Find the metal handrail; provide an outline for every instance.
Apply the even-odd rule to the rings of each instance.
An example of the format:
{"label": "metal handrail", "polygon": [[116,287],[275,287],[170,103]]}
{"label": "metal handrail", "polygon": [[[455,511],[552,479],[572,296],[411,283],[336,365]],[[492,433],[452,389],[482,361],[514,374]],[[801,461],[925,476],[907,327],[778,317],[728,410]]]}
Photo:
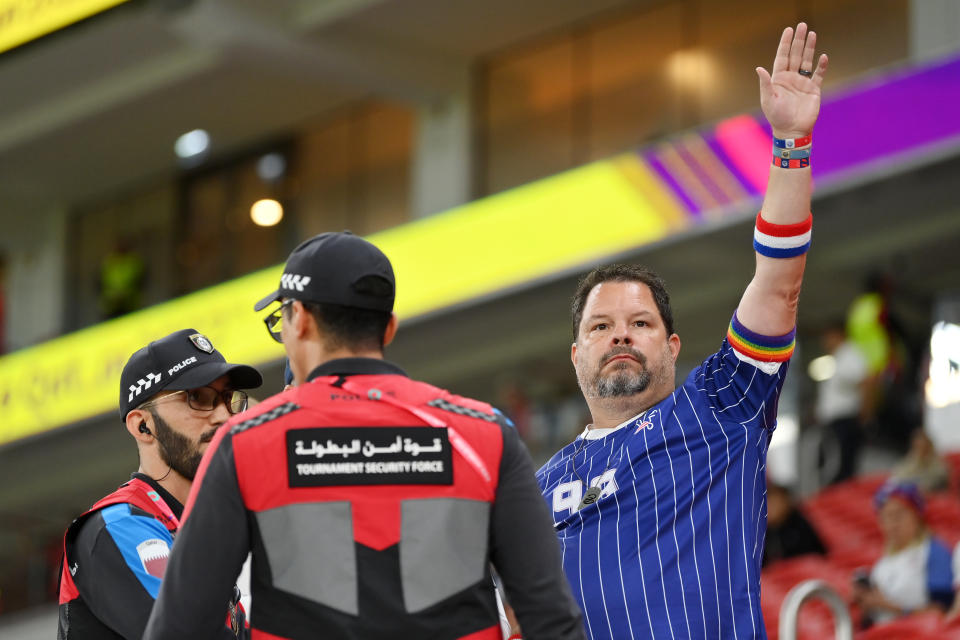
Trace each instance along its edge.
{"label": "metal handrail", "polygon": [[781,606],[779,620],[779,640],[797,640],[797,625],[799,612],[803,604],[812,599],[818,598],[824,601],[830,608],[834,616],[835,640],[853,640],[853,629],[852,620],[846,604],[834,588],[822,580],[806,580],[793,587],[787,594]]}

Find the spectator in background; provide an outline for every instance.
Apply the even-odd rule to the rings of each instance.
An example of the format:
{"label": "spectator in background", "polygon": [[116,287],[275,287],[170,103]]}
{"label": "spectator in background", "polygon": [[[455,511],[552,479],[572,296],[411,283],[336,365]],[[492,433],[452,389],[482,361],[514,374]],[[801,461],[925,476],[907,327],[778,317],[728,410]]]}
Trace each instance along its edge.
{"label": "spectator in background", "polygon": [[910,448],[904,458],[894,467],[891,478],[896,480],[915,483],[924,492],[932,492],[946,489],[949,482],[949,471],[945,463],[936,451],[932,442],[922,426],[913,431]]}
{"label": "spectator in background", "polygon": [[897,289],[895,280],[891,272],[878,270],[869,274],[864,285],[864,292],[852,301],[848,311],[846,329],[850,340],[858,346],[865,357],[872,380],[874,413],[878,436],[883,436],[898,448],[904,448],[908,445],[910,427],[919,421],[917,391],[911,372],[915,369],[908,346],[911,342],[905,327],[893,310],[893,294],[896,289],[899,297],[909,293]]}
{"label": "spectator in background", "polygon": [[764,566],[775,561],[807,554],[826,554],[826,549],[814,528],[797,507],[792,495],[786,487],[768,480],[767,489],[767,530],[763,561]]}
{"label": "spectator in background", "polygon": [[817,422],[837,439],[840,460],[837,472],[829,482],[840,482],[855,475],[857,462],[864,435],[865,426],[873,417],[873,378],[870,373],[867,359],[859,347],[847,337],[842,321],[829,324],[821,336],[823,349],[834,358],[835,368],[833,375],[819,383],[815,409]]}
{"label": "spectator in background", "polygon": [[121,239],[110,253],[101,262],[99,283],[100,307],[105,320],[125,315],[142,307],[142,291],[146,274],[146,267],[142,256],[134,250],[130,239]]}
{"label": "spectator in background", "polygon": [[921,611],[947,611],[953,603],[953,575],[950,550],[945,544],[930,534],[924,519],[924,498],[915,484],[890,480],[878,490],[875,499],[879,522],[884,538],[885,554],[872,566],[868,581],[854,583],[854,601],[864,610],[864,619],[867,624],[885,623],[902,616]]}

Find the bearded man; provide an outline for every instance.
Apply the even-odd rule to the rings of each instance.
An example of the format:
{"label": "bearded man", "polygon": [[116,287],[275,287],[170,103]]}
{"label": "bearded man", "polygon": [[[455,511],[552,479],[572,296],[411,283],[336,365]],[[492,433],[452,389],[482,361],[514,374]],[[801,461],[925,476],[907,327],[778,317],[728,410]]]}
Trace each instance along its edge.
{"label": "bearded man", "polygon": [[[248,399],[244,390],[261,386],[263,377],[254,367],[227,363],[208,338],[192,329],[184,329],[149,344],[132,355],[121,373],[119,412],[124,425],[137,444],[140,464],[130,480],[72,522],[65,535],[60,583],[58,640],[141,639],[157,595],[180,519],[203,454],[221,424],[247,407]],[[248,637],[243,610],[238,605],[240,592],[235,588],[227,619],[219,637],[234,639]]]}

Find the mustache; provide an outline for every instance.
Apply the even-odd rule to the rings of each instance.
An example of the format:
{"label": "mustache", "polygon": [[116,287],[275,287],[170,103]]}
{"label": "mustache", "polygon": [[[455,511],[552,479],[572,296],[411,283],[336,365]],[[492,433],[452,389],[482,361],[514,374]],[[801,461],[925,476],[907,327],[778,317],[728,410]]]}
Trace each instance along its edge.
{"label": "mustache", "polygon": [[199,442],[202,444],[211,442],[213,438],[214,438],[219,427],[211,430],[201,435]]}
{"label": "mustache", "polygon": [[629,355],[635,359],[645,368],[647,364],[647,359],[641,352],[629,346],[623,345],[625,346],[615,347],[605,354],[600,361],[600,367],[602,367],[615,357],[622,355]]}

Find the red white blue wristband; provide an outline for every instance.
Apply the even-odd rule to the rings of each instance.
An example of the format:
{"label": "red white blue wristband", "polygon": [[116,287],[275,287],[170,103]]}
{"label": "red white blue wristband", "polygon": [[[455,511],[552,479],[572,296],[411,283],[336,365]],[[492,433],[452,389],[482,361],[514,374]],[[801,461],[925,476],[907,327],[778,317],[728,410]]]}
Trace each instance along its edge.
{"label": "red white blue wristband", "polygon": [[810,145],[812,142],[812,136],[805,136],[798,138],[787,138],[783,139],[774,137],[773,140],[774,146],[778,148],[785,148],[790,149],[804,147]]}
{"label": "red white blue wristband", "polygon": [[754,247],[757,253],[772,258],[790,258],[802,255],[807,252],[811,244],[812,230],[812,214],[808,215],[807,219],[801,223],[782,225],[772,223],[763,219],[761,214],[757,215],[754,239]]}
{"label": "red white blue wristband", "polygon": [[773,166],[785,169],[793,169],[806,168],[810,166],[810,161],[809,157],[792,160],[784,158],[779,158],[774,155],[772,162]]}

